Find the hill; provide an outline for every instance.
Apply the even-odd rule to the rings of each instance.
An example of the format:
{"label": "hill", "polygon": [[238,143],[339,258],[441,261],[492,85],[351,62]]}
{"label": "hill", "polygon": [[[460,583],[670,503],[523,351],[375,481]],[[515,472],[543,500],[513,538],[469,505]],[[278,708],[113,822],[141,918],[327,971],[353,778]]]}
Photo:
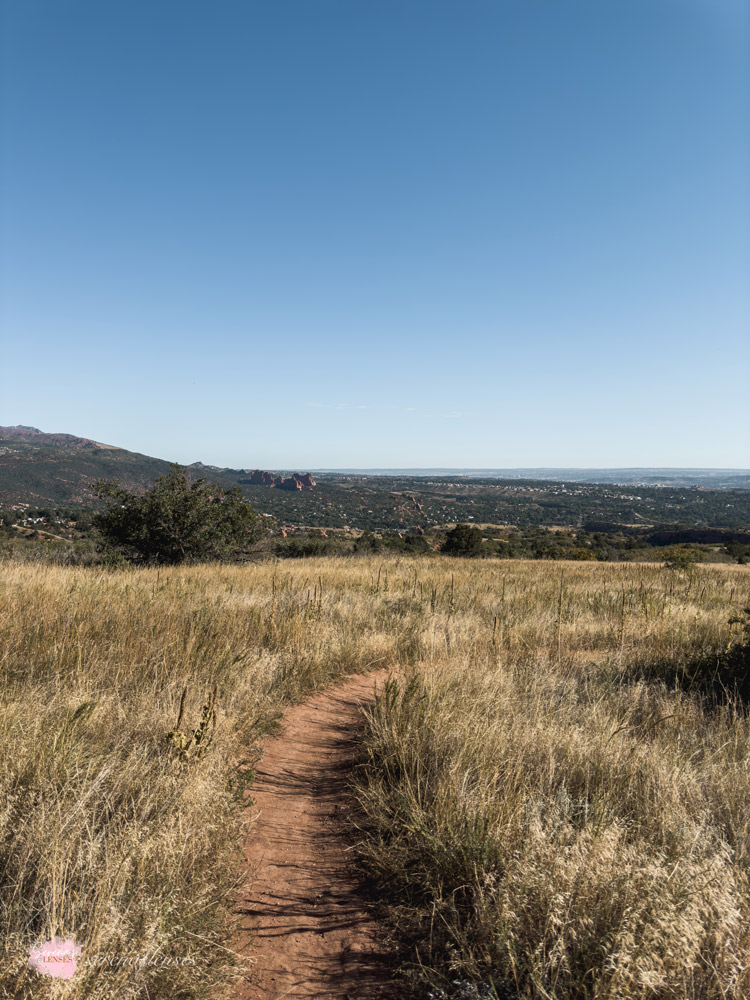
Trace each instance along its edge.
{"label": "hill", "polygon": [[89,488],[96,479],[118,477],[128,489],[149,484],[156,477],[169,471],[169,462],[66,433],[45,433],[33,426],[0,427],[0,504],[7,506],[21,503],[42,504],[86,504],[94,500]]}
{"label": "hill", "polygon": [[[609,532],[622,529],[644,533],[655,526],[678,525],[682,528],[744,530],[750,527],[750,491],[740,482],[723,489],[694,484],[631,485],[531,478],[493,476],[398,473],[359,474],[323,473],[313,481],[309,475],[283,469],[283,475],[256,470],[223,468],[198,462],[188,467],[190,473],[226,487],[239,486],[258,512],[272,515],[281,525],[379,530],[427,530],[462,521],[499,526],[578,528]],[[170,462],[85,438],[61,433],[47,434],[32,426],[0,427],[0,509],[24,503],[32,507],[90,505],[95,501],[90,488],[97,479],[118,477],[127,489],[147,486],[170,469]]]}

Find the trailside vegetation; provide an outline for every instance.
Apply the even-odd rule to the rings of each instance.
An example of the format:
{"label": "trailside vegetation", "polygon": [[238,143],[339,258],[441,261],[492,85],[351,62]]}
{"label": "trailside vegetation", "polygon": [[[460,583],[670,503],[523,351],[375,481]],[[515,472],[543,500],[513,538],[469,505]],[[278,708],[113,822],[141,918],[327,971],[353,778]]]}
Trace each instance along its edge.
{"label": "trailside vegetation", "polygon": [[413,557],[385,552],[347,558],[133,567],[127,571],[3,561],[0,566],[0,646],[4,651],[0,712],[0,996],[37,996],[46,984],[28,966],[29,948],[56,935],[84,946],[86,955],[162,955],[172,963],[99,968],[81,962],[72,985],[77,1000],[219,996],[238,973],[229,920],[238,886],[238,844],[254,810],[243,808],[259,756],[258,743],[284,707],[352,672],[391,666],[394,680],[364,726],[351,833],[362,870],[403,948],[401,996],[519,997],[525,1000],[723,1000],[750,995],[750,720],[740,688],[746,655],[750,573],[745,566],[698,564],[686,571],[650,564]]}
{"label": "trailside vegetation", "polygon": [[[695,566],[690,573],[640,565],[566,564],[555,573],[542,563],[449,562],[455,580],[432,589],[422,575],[429,601],[410,638],[411,666],[391,681],[367,717],[361,766],[356,773],[360,864],[372,887],[374,904],[403,944],[403,974],[415,997],[437,1000],[721,1000],[750,996],[750,724],[750,611],[733,613],[750,587],[746,568]],[[389,576],[391,600],[409,605],[392,572]]]}
{"label": "trailside vegetation", "polygon": [[239,487],[227,489],[202,479],[190,482],[184,468],[175,464],[169,473],[158,478],[151,489],[136,493],[124,489],[117,480],[97,482],[94,487],[96,495],[108,503],[107,509],[96,514],[94,521],[105,542],[124,557],[140,562],[170,564],[236,555],[252,543],[257,518],[251,506],[243,497]]}
{"label": "trailside vegetation", "polygon": [[[481,533],[481,548],[475,548],[474,555],[487,558],[592,561],[666,562],[677,568],[688,569],[697,562],[750,564],[750,531],[696,529],[677,524],[666,524],[647,529],[629,527],[607,522],[591,522],[579,528],[559,529],[541,526],[528,527],[483,525],[470,527]],[[113,564],[112,548],[95,526],[96,510],[89,507],[24,507],[0,509],[0,558],[68,565]],[[298,528],[290,525],[273,529],[273,518],[260,514],[250,534],[253,557],[304,558],[320,556],[356,556],[383,553],[411,555],[439,554],[453,527],[371,531],[367,530]],[[222,558],[247,558],[246,548],[238,548],[234,554],[226,550]]]}

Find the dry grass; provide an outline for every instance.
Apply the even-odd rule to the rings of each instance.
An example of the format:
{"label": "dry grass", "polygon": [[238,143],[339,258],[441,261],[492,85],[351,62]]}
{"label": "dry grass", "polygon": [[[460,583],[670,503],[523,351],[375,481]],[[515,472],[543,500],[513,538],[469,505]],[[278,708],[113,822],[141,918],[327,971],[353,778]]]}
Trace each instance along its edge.
{"label": "dry grass", "polygon": [[[114,572],[5,564],[0,570],[0,650],[2,654],[2,698],[0,702],[0,915],[3,955],[0,971],[0,996],[136,998],[197,997],[211,994],[233,974],[234,958],[226,949],[226,905],[235,891],[242,812],[237,807],[249,769],[236,766],[286,703],[343,674],[396,657],[395,639],[374,619],[364,593],[330,581],[335,564],[305,573],[277,572],[273,565]],[[56,935],[76,941],[88,956],[192,958],[191,965],[94,968],[82,964],[70,982],[39,977],[26,969],[30,947]],[[206,695],[217,685],[217,722],[208,751],[180,753],[178,740],[165,735],[175,728],[184,685],[188,685],[181,728],[188,738],[199,724]]]}
{"label": "dry grass", "polygon": [[655,679],[732,641],[731,612],[747,604],[750,575],[743,569],[701,568],[687,575],[648,566],[567,565],[552,571],[543,563],[477,565],[455,565],[453,608],[425,614],[419,640],[423,654],[406,681],[392,684],[368,719],[365,763],[358,776],[358,793],[364,814],[361,856],[388,902],[386,913],[409,948],[414,978],[450,995],[452,980],[483,984],[489,995],[547,998],[736,998],[750,996],[750,721],[730,703],[714,704]]}
{"label": "dry grass", "polygon": [[[0,568],[2,695],[0,702],[0,915],[3,937],[0,996],[170,999],[219,995],[236,963],[227,946],[227,904],[234,893],[242,815],[238,805],[257,739],[286,704],[354,669],[399,664],[413,682],[391,690],[370,719],[365,738],[368,765],[357,776],[363,813],[362,859],[376,878],[390,881],[390,917],[433,984],[452,977],[505,983],[533,997],[724,997],[748,995],[747,864],[750,853],[750,726],[730,708],[709,710],[695,697],[638,677],[657,663],[671,666],[728,641],[730,614],[748,603],[750,573],[742,567],[698,567],[690,576],[639,565],[566,564],[560,587],[560,564],[376,558],[123,572],[6,564]],[[25,969],[30,946],[55,935],[73,938],[90,955],[191,957],[192,965],[96,968],[82,964],[72,981],[43,979]],[[175,729],[184,686],[188,686],[181,728],[188,743],[210,691],[217,688],[217,721],[204,754],[165,734]]]}

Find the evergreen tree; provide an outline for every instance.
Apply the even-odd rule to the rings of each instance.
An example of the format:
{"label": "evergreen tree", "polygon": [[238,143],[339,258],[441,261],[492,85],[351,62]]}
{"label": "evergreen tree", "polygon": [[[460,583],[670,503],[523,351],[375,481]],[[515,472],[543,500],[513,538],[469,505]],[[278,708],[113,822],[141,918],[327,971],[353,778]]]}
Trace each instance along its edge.
{"label": "evergreen tree", "polygon": [[190,560],[204,560],[235,554],[252,542],[257,519],[252,507],[244,500],[240,488],[225,489],[204,479],[188,482],[185,468],[174,464],[170,473],[158,478],[151,489],[139,494],[130,492],[121,487],[119,480],[99,481],[94,486],[94,492],[109,503],[108,509],[96,515],[95,522],[108,545],[130,558],[140,562],[174,564]]}
{"label": "evergreen tree", "polygon": [[441,550],[444,554],[466,557],[476,557],[482,554],[483,546],[482,533],[478,528],[465,524],[457,524],[455,528],[448,532]]}

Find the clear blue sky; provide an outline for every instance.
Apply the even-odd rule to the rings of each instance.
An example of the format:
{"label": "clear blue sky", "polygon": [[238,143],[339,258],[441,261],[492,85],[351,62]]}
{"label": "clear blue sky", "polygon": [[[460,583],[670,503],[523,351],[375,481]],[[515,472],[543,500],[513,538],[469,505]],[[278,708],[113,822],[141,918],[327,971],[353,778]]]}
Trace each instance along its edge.
{"label": "clear blue sky", "polygon": [[1,298],[4,341],[0,424],[21,423],[83,435],[165,458],[245,467],[440,466],[749,466],[750,274],[748,4],[742,0],[53,0],[2,0]]}

